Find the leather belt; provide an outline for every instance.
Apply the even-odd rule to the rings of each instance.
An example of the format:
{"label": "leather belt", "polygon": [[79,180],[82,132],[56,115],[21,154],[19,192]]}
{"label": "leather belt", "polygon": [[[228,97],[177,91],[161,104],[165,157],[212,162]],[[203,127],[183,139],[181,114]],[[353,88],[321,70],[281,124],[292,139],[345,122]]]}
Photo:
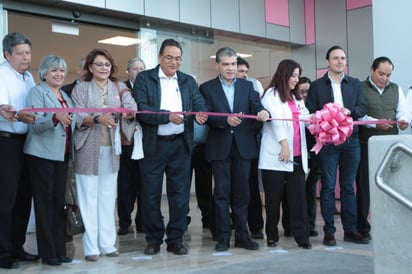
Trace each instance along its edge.
{"label": "leather belt", "polygon": [[157,135],[157,139],[159,140],[168,141],[172,141],[177,139],[178,138],[183,136],[185,134],[181,133],[180,134],[164,135]]}
{"label": "leather belt", "polygon": [[2,131],[0,131],[0,137],[16,139],[22,139],[26,138],[26,134],[20,134],[8,132]]}

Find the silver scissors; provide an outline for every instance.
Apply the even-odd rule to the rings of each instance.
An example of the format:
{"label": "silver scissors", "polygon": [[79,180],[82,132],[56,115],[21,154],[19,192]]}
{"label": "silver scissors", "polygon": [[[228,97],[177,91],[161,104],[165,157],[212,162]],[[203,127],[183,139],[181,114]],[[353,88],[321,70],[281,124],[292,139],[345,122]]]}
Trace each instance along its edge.
{"label": "silver scissors", "polygon": [[[291,160],[288,160],[287,163],[293,163],[291,164],[298,166],[296,165],[300,165],[296,162]],[[278,160],[284,162],[281,158],[280,156],[278,159]]]}

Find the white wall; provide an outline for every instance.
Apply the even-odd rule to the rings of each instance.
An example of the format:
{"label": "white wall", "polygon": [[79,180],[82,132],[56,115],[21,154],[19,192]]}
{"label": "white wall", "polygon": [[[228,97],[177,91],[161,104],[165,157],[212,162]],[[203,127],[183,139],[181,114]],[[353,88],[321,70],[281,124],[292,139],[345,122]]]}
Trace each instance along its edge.
{"label": "white wall", "polygon": [[374,0],[372,6],[373,10],[372,14],[373,18],[373,35],[374,57],[385,56],[389,57],[393,62],[395,67],[391,79],[394,82],[398,84],[406,91],[412,84],[412,69],[411,64],[412,58],[411,54],[412,50],[412,38],[411,34],[412,26],[412,20],[410,20],[410,13],[412,9],[412,1],[406,0],[394,0],[390,1],[384,0]]}

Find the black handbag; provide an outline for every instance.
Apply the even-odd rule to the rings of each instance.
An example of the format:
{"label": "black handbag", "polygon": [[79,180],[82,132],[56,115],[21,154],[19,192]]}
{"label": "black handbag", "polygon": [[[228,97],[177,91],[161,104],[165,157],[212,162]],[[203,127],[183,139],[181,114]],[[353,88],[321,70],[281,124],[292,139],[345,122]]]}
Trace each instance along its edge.
{"label": "black handbag", "polygon": [[70,186],[70,190],[72,197],[73,204],[66,203],[65,208],[65,212],[66,214],[65,218],[65,222],[66,234],[69,236],[80,234],[85,232],[85,229],[80,210],[76,202],[76,199],[73,191],[72,186]]}

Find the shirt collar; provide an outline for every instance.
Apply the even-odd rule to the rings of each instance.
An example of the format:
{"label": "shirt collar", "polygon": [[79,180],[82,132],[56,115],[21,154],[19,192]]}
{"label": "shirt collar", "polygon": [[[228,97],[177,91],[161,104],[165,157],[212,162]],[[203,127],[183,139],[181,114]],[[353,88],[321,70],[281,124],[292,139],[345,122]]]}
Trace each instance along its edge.
{"label": "shirt collar", "polygon": [[[158,73],[159,78],[167,78],[167,79],[170,77],[167,77],[160,66],[159,67],[159,75]],[[178,78],[177,73],[175,73],[172,77],[171,79],[176,79]]]}
{"label": "shirt collar", "polygon": [[31,77],[31,74],[27,71],[26,71],[23,73],[21,73],[16,70],[15,69],[12,65],[11,67],[11,65],[6,59],[5,63],[6,61],[7,67],[8,65],[12,72],[13,71],[18,77],[22,77],[23,79],[27,79],[27,77]]}
{"label": "shirt collar", "polygon": [[[223,86],[228,86],[226,82],[222,79],[220,75],[218,76],[219,80]],[[232,82],[232,86],[236,83],[237,79],[236,77],[234,78],[233,78]]]}
{"label": "shirt collar", "polygon": [[[328,70],[327,75],[328,77],[331,82],[333,83],[333,79],[330,77],[330,73]],[[342,74],[341,78],[339,82],[343,82],[342,81],[345,77],[345,73],[342,73]]]}
{"label": "shirt collar", "polygon": [[370,76],[369,75],[368,79],[371,85],[377,89],[379,91],[383,91],[386,87],[387,86],[389,85],[389,81],[384,88],[379,88],[372,80]]}

